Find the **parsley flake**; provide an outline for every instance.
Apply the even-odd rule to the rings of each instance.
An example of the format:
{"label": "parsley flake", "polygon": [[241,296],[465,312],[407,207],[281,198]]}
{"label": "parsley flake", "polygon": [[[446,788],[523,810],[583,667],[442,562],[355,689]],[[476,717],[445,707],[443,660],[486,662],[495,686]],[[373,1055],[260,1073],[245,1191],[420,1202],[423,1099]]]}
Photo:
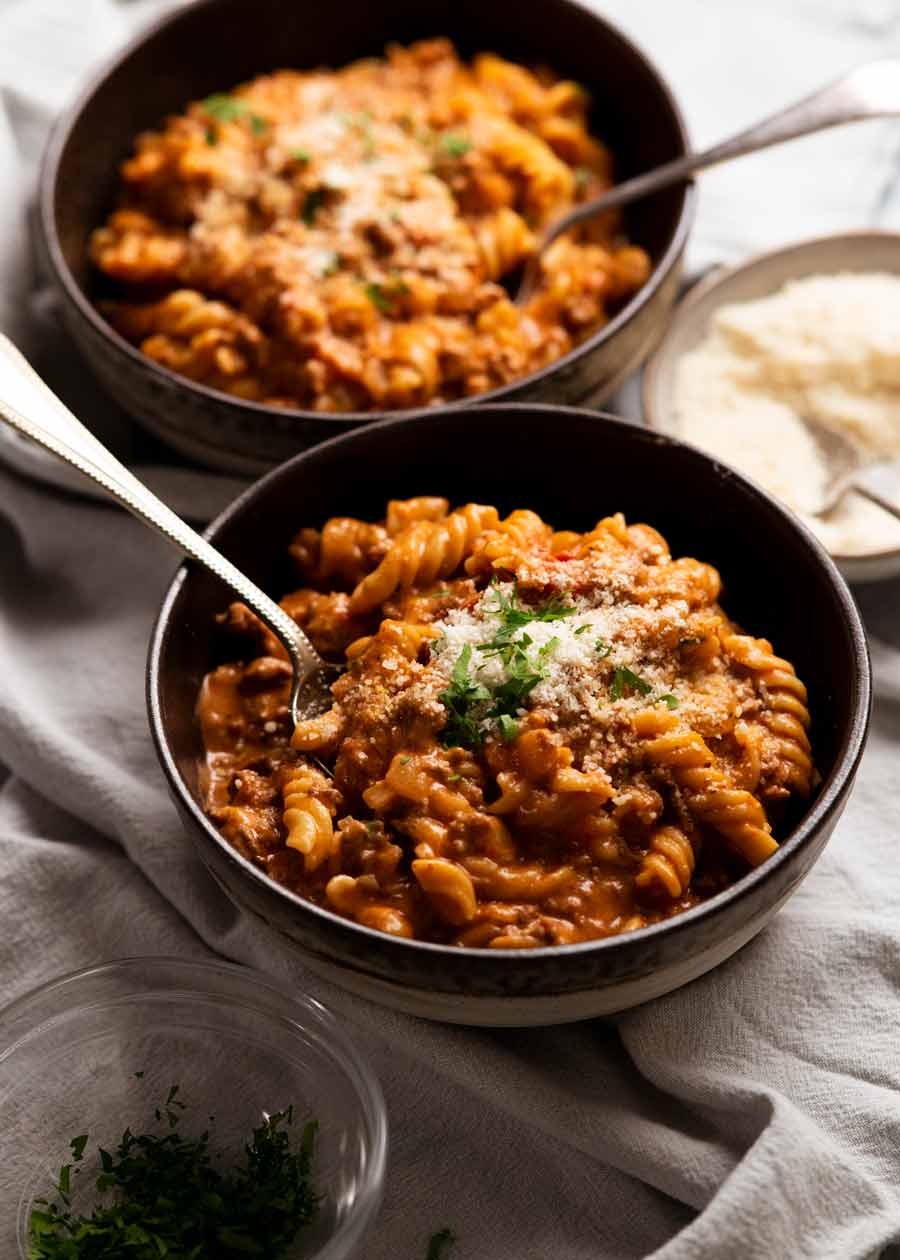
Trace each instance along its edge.
{"label": "parsley flake", "polygon": [[291,150],[290,155],[293,159],[301,163],[307,163],[312,159],[309,151],[302,147]]}
{"label": "parsley flake", "polygon": [[202,105],[205,112],[213,118],[221,122],[228,122],[237,121],[243,118],[247,118],[254,134],[261,134],[268,126],[267,120],[255,113],[247,103],[240,99],[225,93],[215,93],[204,99]]}
{"label": "parsley flake", "polygon": [[603,659],[609,656],[612,650],[612,645],[602,639],[598,639],[595,644],[595,652]]}
{"label": "parsley flake", "polygon": [[676,696],[670,693],[666,693],[657,697],[657,701],[665,704],[669,710],[673,710],[679,707],[679,702]]}
{"label": "parsley flake", "polygon": [[450,157],[456,159],[460,158],[470,151],[472,147],[472,142],[464,136],[448,134],[441,137],[441,147]]}
{"label": "parsley flake", "polygon": [[377,282],[368,283],[365,287],[365,291],[368,298],[378,310],[387,315],[395,314],[397,300],[410,293],[409,286],[402,281],[395,281],[388,285]]}
{"label": "parsley flake", "polygon": [[475,706],[492,698],[487,688],[470,677],[469,670],[472,654],[471,645],[465,645],[453,668],[450,686],[439,694],[439,698],[448,711],[447,721],[440,737],[444,746],[475,746],[482,742],[481,732],[470,711]]}
{"label": "parsley flake", "polygon": [[629,668],[624,666],[617,666],[614,670],[612,683],[610,689],[610,694],[614,701],[621,698],[626,687],[644,696],[649,695],[653,689],[651,685],[641,678]]}

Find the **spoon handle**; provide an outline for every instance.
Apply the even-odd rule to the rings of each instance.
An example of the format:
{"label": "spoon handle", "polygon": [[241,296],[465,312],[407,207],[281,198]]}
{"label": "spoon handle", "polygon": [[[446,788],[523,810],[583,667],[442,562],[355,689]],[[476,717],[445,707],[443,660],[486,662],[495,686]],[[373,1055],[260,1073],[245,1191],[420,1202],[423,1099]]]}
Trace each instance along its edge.
{"label": "spoon handle", "polygon": [[900,505],[866,486],[860,478],[850,481],[848,488],[873,503],[900,521]]}
{"label": "spoon handle", "polygon": [[188,556],[222,580],[283,641],[291,660],[296,688],[323,669],[323,662],[306,636],[287,613],[138,480],[78,419],[46,385],[10,340],[0,334],[0,418],[19,433],[65,461],[95,483],[141,521],[155,529]]}
{"label": "spoon handle", "polygon": [[581,204],[549,225],[540,243],[540,252],[571,227],[606,210],[621,206],[673,184],[686,180],[697,171],[798,137],[852,121],[900,114],[900,59],[885,59],[864,64],[808,96],[710,148],[687,155],[627,181],[595,199]]}

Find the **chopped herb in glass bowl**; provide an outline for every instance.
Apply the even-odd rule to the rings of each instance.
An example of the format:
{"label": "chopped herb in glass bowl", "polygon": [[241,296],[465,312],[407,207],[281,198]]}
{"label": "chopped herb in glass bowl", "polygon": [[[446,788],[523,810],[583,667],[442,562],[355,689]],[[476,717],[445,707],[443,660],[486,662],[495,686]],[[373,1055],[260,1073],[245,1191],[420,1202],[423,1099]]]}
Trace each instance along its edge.
{"label": "chopped herb in glass bowl", "polygon": [[294,1121],[293,1106],[265,1118],[252,1132],[235,1163],[226,1163],[214,1148],[214,1116],[197,1136],[188,1136],[181,1126],[188,1109],[175,1085],[170,1088],[163,1106],[154,1109],[155,1126],[146,1132],[126,1128],[113,1152],[98,1146],[90,1158],[88,1133],[71,1139],[69,1160],[62,1165],[49,1197],[35,1200],[31,1211],[29,1260],[113,1260],[126,1254],[132,1260],[239,1260],[250,1255],[275,1260],[288,1256],[303,1227],[311,1222],[318,1203],[309,1178],[317,1124],[309,1120],[295,1139],[291,1131]]}
{"label": "chopped herb in glass bowl", "polygon": [[376,1080],[336,1021],[316,1002],[284,989],[264,975],[231,964],[160,958],[108,963],[55,981],[0,1012],[0,1256],[26,1260],[239,1260],[254,1255],[272,1260],[346,1260],[360,1254],[380,1203],[386,1159],[386,1123],[383,1100]]}

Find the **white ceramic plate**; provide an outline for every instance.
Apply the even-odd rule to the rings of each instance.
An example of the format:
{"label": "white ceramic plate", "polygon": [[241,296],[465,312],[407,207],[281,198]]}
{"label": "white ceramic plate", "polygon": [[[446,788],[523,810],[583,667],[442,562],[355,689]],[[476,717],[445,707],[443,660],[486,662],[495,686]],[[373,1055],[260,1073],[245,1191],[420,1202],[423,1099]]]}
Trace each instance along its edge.
{"label": "white ceramic plate", "polygon": [[[723,304],[758,299],[778,291],[786,282],[816,274],[879,271],[900,274],[900,233],[868,230],[860,232],[837,234],[796,243],[772,252],[759,255],[737,266],[717,268],[701,280],[676,307],[668,331],[648,363],[643,376],[642,399],[646,425],[671,432],[675,366],[682,355],[695,347],[704,338],[715,310]],[[831,554],[847,580],[862,582],[900,576],[900,548],[857,555]]]}

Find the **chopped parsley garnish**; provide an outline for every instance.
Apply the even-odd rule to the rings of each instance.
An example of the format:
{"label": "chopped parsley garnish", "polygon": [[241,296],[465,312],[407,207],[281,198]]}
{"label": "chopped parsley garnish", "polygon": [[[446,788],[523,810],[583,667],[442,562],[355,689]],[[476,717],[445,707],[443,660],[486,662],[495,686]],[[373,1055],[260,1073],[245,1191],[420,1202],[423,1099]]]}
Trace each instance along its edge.
{"label": "chopped parsley garnish", "polygon": [[451,157],[456,159],[460,158],[472,149],[472,142],[464,136],[453,134],[448,134],[441,137],[441,146],[446,153]]}
{"label": "chopped parsley garnish", "polygon": [[491,694],[486,687],[469,676],[469,667],[472,655],[471,645],[465,645],[453,668],[450,686],[439,694],[439,698],[448,711],[447,721],[441,735],[441,742],[448,747],[459,745],[478,745],[483,741],[477,724],[470,714],[471,708],[491,699]]}
{"label": "chopped parsley garnish", "polygon": [[[54,1200],[38,1199],[31,1213],[29,1260],[137,1260],[233,1260],[251,1255],[273,1260],[286,1256],[302,1226],[310,1221],[318,1203],[308,1180],[317,1126],[307,1123],[295,1148],[287,1131],[294,1121],[291,1106],[254,1129],[241,1163],[227,1172],[214,1167],[207,1131],[194,1140],[177,1132],[137,1135],[127,1128],[114,1152],[98,1149],[99,1172],[94,1183],[99,1199],[89,1216],[71,1210],[73,1175],[81,1177],[88,1134],[71,1139],[72,1162],[61,1167]],[[172,1089],[164,1107],[174,1105],[178,1088]]]}
{"label": "chopped parsley garnish", "polygon": [[296,148],[290,151],[290,156],[295,160],[302,163],[306,163],[311,160],[311,156],[308,150],[304,148]]}
{"label": "chopped parsley garnish", "polygon": [[519,603],[517,591],[514,586],[512,593],[508,597],[499,589],[499,585],[496,581],[491,585],[497,601],[494,606],[484,610],[497,616],[500,621],[500,627],[492,641],[480,646],[487,650],[492,650],[504,645],[519,628],[532,622],[552,622],[573,615],[577,609],[565,604],[560,596],[555,596],[542,606],[538,607],[523,606]]}
{"label": "chopped parsley garnish", "polygon": [[602,639],[598,639],[595,644],[595,651],[601,659],[608,657],[612,651],[612,645]]}
{"label": "chopped parsley garnish", "polygon": [[429,1241],[425,1260],[446,1260],[449,1250],[454,1246],[456,1239],[450,1229],[444,1228],[434,1234]]}
{"label": "chopped parsley garnish", "polygon": [[205,135],[206,143],[211,147],[218,144],[218,134],[216,128],[211,125],[206,127]]}
{"label": "chopped parsley garnish", "polygon": [[248,107],[244,102],[226,93],[217,93],[209,96],[203,100],[202,104],[206,113],[221,121],[234,121],[247,111]]}
{"label": "chopped parsley garnish", "polygon": [[701,643],[702,639],[698,637],[689,637],[680,639],[678,645],[678,649],[697,645]]}
{"label": "chopped parsley garnish", "polygon": [[[217,93],[209,96],[203,100],[202,105],[206,113],[218,121],[223,122],[237,121],[246,117],[254,134],[261,134],[268,126],[267,120],[255,113],[247,103],[226,93]],[[209,131],[207,131],[207,142],[209,143]]]}
{"label": "chopped parsley garnish", "polygon": [[410,292],[409,286],[402,281],[394,281],[389,284],[384,284],[377,282],[368,283],[365,287],[366,295],[376,308],[385,314],[390,315],[394,314],[398,300]]}
{"label": "chopped parsley garnish", "polygon": [[660,702],[665,703],[669,710],[673,710],[679,707],[679,702],[676,696],[670,693],[660,695],[657,699]]}
{"label": "chopped parsley garnish", "polygon": [[574,634],[579,636],[584,633],[591,629],[590,624],[586,623],[575,629]]}
{"label": "chopped parsley garnish", "polygon": [[322,187],[311,190],[307,193],[301,213],[301,217],[307,226],[311,226],[314,222],[315,218],[325,199],[325,191]]}
{"label": "chopped parsley garnish", "polygon": [[591,179],[593,173],[588,167],[580,166],[575,171],[575,193],[580,196],[584,193]]}
{"label": "chopped parsley garnish", "polygon": [[643,696],[649,695],[653,689],[651,685],[626,666],[617,666],[614,670],[612,683],[610,689],[610,694],[613,700],[617,700],[621,698],[625,689],[637,692]]}
{"label": "chopped parsley garnish", "polygon": [[489,689],[468,674],[472,659],[472,647],[466,644],[454,666],[450,687],[439,696],[449,713],[441,738],[445,746],[475,746],[484,742],[480,722],[495,720],[501,739],[511,743],[518,735],[517,715],[531,692],[547,675],[549,658],[559,643],[558,637],[552,638],[532,656],[528,653],[534,642],[524,629],[529,623],[560,620],[575,613],[576,609],[565,605],[558,596],[539,607],[528,607],[520,605],[515,589],[508,597],[495,585],[496,604],[484,610],[498,617],[499,625],[492,639],[477,645],[478,651],[486,656],[499,658],[505,673],[505,680]]}

